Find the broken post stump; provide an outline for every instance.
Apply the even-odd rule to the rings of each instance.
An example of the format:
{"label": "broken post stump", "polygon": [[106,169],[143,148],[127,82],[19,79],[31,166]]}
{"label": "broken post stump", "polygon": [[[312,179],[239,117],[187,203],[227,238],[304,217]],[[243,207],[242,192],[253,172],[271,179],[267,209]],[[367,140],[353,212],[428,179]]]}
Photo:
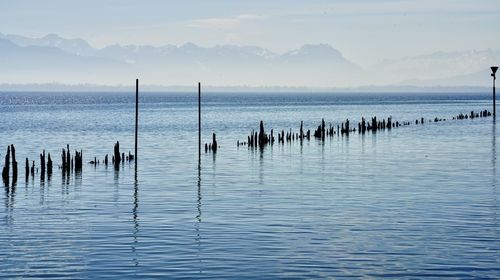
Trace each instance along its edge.
{"label": "broken post stump", "polygon": [[2,178],[5,184],[7,184],[9,183],[9,179],[10,161],[10,146],[8,146],[6,155],[5,156],[5,161],[4,166],[2,170]]}
{"label": "broken post stump", "polygon": [[29,176],[29,162],[28,158],[26,158],[25,165],[25,179],[28,180]]}
{"label": "broken post stump", "polygon": [[[48,153],[47,168],[47,173],[49,180],[52,175],[53,163],[51,158],[50,153]],[[29,168],[28,163],[28,159],[26,159],[27,168]]]}
{"label": "broken post stump", "polygon": [[14,185],[17,181],[18,175],[18,166],[15,155],[15,148],[13,144],[11,144],[11,148],[12,162],[12,167],[13,171],[12,172],[13,183]]}

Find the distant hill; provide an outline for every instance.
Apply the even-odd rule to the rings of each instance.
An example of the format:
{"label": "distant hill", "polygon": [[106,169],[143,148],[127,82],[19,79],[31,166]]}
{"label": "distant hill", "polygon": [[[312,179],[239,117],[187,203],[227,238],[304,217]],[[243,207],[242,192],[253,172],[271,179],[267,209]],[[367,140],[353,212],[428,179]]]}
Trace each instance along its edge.
{"label": "distant hill", "polygon": [[20,46],[24,47],[31,46],[50,47],[57,48],[68,53],[78,55],[90,56],[94,54],[95,49],[90,46],[85,40],[77,38],[75,39],[66,39],[61,37],[56,34],[49,34],[41,38],[32,38],[16,35],[5,35],[0,33],[0,38],[8,40]]}
{"label": "distant hill", "polygon": [[478,51],[446,52],[438,52],[427,55],[407,57],[394,60],[386,60],[378,64],[371,67],[369,72],[373,73],[375,80],[384,83],[391,83],[401,85],[432,86],[487,86],[491,83],[490,70],[490,66],[500,64],[500,49],[493,50],[489,49]]}
{"label": "distant hill", "polygon": [[240,46],[226,45],[206,48],[190,43],[179,46],[167,45],[158,47],[130,45],[112,45],[99,49],[92,48],[87,42],[81,39],[65,39],[53,34],[40,38],[30,38],[14,35],[0,35],[0,61],[4,67],[0,68],[3,81],[9,83],[42,83],[46,82],[111,84],[126,83],[138,76],[153,84],[192,84],[200,81],[214,85],[291,86],[347,86],[352,85],[354,75],[362,69],[348,60],[337,50],[327,44],[313,45],[305,45],[299,49],[280,54],[255,46]]}
{"label": "distant hill", "polygon": [[220,45],[212,47],[202,47],[189,42],[181,46],[169,45],[160,46],[138,45],[110,45],[100,49],[95,48],[81,38],[65,39],[53,33],[40,38],[32,38],[16,35],[0,35],[0,83],[15,84],[44,84],[48,83],[116,85],[129,83],[138,77],[147,84],[166,85],[191,85],[199,82],[216,86],[265,87],[354,88],[368,85],[381,86],[440,87],[482,87],[490,85],[489,68],[492,64],[500,64],[500,49],[494,49],[454,52],[438,52],[426,55],[412,56],[396,59],[386,60],[371,66],[359,66],[349,60],[338,50],[327,44],[307,44],[297,49],[279,54],[257,46]]}

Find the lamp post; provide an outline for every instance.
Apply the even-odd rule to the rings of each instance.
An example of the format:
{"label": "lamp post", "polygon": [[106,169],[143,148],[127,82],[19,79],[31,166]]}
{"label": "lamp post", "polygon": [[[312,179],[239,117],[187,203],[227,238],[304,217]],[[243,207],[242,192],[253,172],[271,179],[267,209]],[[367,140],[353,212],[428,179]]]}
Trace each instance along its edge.
{"label": "lamp post", "polygon": [[493,78],[493,116],[495,119],[496,115],[496,95],[495,88],[496,74],[495,76],[497,69],[498,71],[498,66],[492,66],[491,69],[492,73],[491,75]]}

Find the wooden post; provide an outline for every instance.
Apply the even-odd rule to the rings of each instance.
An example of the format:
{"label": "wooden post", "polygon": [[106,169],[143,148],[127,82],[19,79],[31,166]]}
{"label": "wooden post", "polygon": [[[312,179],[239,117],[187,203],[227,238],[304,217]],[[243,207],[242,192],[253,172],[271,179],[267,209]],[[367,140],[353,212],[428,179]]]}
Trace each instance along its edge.
{"label": "wooden post", "polygon": [[12,166],[13,172],[12,170],[13,183],[14,185],[17,181],[18,175],[18,166],[15,155],[15,148],[13,144],[11,144],[11,152],[12,162]]}
{"label": "wooden post", "polygon": [[62,169],[63,175],[66,171],[65,172],[66,168],[66,159],[65,150],[63,147],[61,156],[62,162]]}
{"label": "wooden post", "polygon": [[[52,172],[53,164],[51,158],[50,153],[48,153],[47,169],[47,173],[49,180],[52,174]],[[28,158],[26,161],[26,166],[28,169]]]}
{"label": "wooden post", "polygon": [[217,145],[216,135],[217,134],[213,133],[212,149],[212,150],[215,154],[217,150],[217,147],[218,143]]}
{"label": "wooden post", "polygon": [[41,181],[44,181],[45,175],[44,177],[45,173],[45,162],[43,153],[40,153],[40,171],[41,169],[40,177]]}
{"label": "wooden post", "polygon": [[198,132],[199,140],[199,156],[201,159],[201,84],[199,81],[198,86],[198,114],[199,112],[198,121],[198,126],[199,134]]}
{"label": "wooden post", "polygon": [[42,154],[40,154],[40,163],[41,173],[41,177],[43,178],[45,174],[45,166],[46,168],[45,161],[45,151],[44,149]]}
{"label": "wooden post", "polygon": [[25,165],[25,177],[26,181],[28,180],[29,176],[29,162],[28,158],[26,158]]}
{"label": "wooden post", "polygon": [[66,159],[66,172],[69,174],[71,170],[71,158],[70,153],[69,144],[67,144]]}
{"label": "wooden post", "polygon": [[121,160],[121,157],[119,149],[119,141],[117,141],[114,147],[114,152],[113,161],[115,168],[118,168],[120,164]]}
{"label": "wooden post", "polygon": [[5,156],[5,161],[4,166],[2,172],[2,177],[5,184],[7,185],[9,184],[9,180],[10,160],[10,146],[8,146],[6,155]]}
{"label": "wooden post", "polygon": [[137,169],[137,163],[138,137],[138,104],[139,100],[138,95],[139,79],[136,79],[136,97],[135,116],[135,149],[134,153],[135,165]]}

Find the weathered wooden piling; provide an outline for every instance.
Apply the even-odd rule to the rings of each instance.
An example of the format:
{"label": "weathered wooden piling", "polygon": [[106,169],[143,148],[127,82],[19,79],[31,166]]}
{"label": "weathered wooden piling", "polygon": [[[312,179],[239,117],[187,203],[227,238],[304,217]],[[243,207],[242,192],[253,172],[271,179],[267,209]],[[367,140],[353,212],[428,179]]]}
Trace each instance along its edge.
{"label": "weathered wooden piling", "polygon": [[213,133],[212,146],[212,150],[214,153],[217,152],[218,144],[217,145],[216,135],[217,134]]}
{"label": "weathered wooden piling", "polygon": [[258,145],[261,147],[263,147],[268,144],[268,139],[265,133],[263,121],[261,119],[260,123],[260,127],[258,137]]}
{"label": "weathered wooden piling", "polygon": [[325,123],[324,119],[322,119],[321,130],[321,137],[324,141],[325,135]]}
{"label": "weathered wooden piling", "polygon": [[15,152],[15,148],[13,144],[11,144],[11,148],[12,164],[12,170],[13,168],[12,175],[14,185],[17,181],[18,175],[18,165],[16,159]]}
{"label": "weathered wooden piling", "polygon": [[300,140],[303,140],[304,136],[303,125],[303,121],[301,121],[300,128],[300,132],[299,136]]}
{"label": "weathered wooden piling", "polygon": [[[265,130],[263,121],[261,120],[259,124],[259,131],[252,130],[252,132],[247,137],[247,143],[242,142],[238,141],[236,145],[248,145],[248,147],[255,148],[260,147],[262,148],[269,144],[271,145],[275,142],[274,131],[275,130],[271,129],[268,135]],[[278,131],[278,143],[284,142],[284,129],[280,134]],[[290,128],[290,135],[288,132],[286,136],[288,141],[291,141],[292,134]],[[211,150],[211,147],[209,145],[208,150]],[[290,136],[290,140],[288,138]]]}
{"label": "weathered wooden piling", "polygon": [[68,173],[69,174],[71,170],[71,157],[70,153],[69,144],[67,144],[66,157],[66,162],[67,166],[66,167],[66,173]]}
{"label": "weathered wooden piling", "polygon": [[41,170],[40,176],[40,180],[43,181],[44,181],[45,175],[45,151],[44,149],[42,154],[41,152],[39,156],[40,158],[40,172]]}
{"label": "weathered wooden piling", "polygon": [[377,132],[376,131],[378,127],[377,121],[377,117],[376,116],[372,118],[372,121],[371,128],[373,132]]}
{"label": "weathered wooden piling", "polygon": [[[52,176],[53,164],[50,154],[51,153],[48,153],[47,168],[47,174],[50,181],[50,177]],[[28,167],[28,159],[26,159],[26,163]]]}
{"label": "weathered wooden piling", "polygon": [[62,149],[61,160],[62,160],[61,164],[62,172],[65,173],[66,171],[66,153],[64,148]]}
{"label": "weathered wooden piling", "polygon": [[27,157],[26,156],[25,167],[25,179],[28,180],[30,171],[29,166],[29,161]]}
{"label": "weathered wooden piling", "polygon": [[323,141],[325,138],[325,122],[323,118],[321,123],[315,131],[314,133],[314,137],[317,138],[321,138]]}
{"label": "weathered wooden piling", "polygon": [[[216,153],[218,148],[218,144],[216,139],[216,135],[214,132],[212,138],[212,143],[205,143],[205,153],[210,152],[208,151]],[[239,146],[239,142],[238,140],[238,144]]]}
{"label": "weathered wooden piling", "polygon": [[40,155],[40,167],[42,176],[44,176],[46,168],[45,157],[45,150],[43,150],[43,151]]}
{"label": "weathered wooden piling", "polygon": [[83,155],[82,157],[83,151],[81,150],[79,151],[75,150],[74,155],[74,171],[77,173],[81,173],[83,166]]}
{"label": "weathered wooden piling", "polygon": [[8,146],[6,155],[5,156],[5,161],[4,166],[2,172],[2,178],[5,184],[9,185],[9,180],[10,162],[10,154],[11,148],[12,147]]}
{"label": "weathered wooden piling", "polygon": [[117,167],[118,167],[121,161],[121,157],[119,149],[119,142],[118,140],[114,146],[114,151],[113,162],[116,168]]}
{"label": "weathered wooden piling", "polygon": [[361,126],[360,132],[364,134],[365,133],[367,128],[366,125],[366,121],[364,117],[362,117]]}
{"label": "weathered wooden piling", "polygon": [[346,135],[348,136],[350,131],[349,122],[349,121],[347,118],[344,124],[344,121],[341,125],[341,135],[347,134]]}

